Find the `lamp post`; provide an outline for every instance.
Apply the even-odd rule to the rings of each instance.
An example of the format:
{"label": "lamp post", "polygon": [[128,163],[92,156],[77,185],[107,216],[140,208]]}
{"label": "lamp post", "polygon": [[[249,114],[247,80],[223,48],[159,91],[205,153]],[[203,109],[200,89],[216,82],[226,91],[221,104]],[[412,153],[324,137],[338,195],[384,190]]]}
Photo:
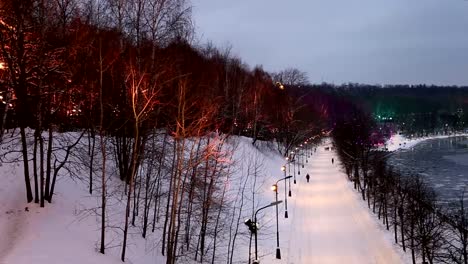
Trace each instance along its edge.
{"label": "lamp post", "polygon": [[[253,262],[253,264],[258,264],[260,263],[258,257],[258,238],[257,240],[258,227],[257,216],[258,212],[266,208],[280,204],[283,201],[279,200],[281,201],[276,201],[269,204],[265,206],[260,208],[255,212],[254,217],[254,221],[250,220],[252,219],[247,219],[245,222],[252,234],[253,233],[254,234],[255,246],[255,259]],[[250,255],[249,258],[250,260]]]}
{"label": "lamp post", "polygon": [[[287,191],[286,180],[284,185],[285,189],[285,218],[288,218],[287,203]],[[281,169],[283,171],[286,173],[286,167],[284,166],[282,166]]]}
{"label": "lamp post", "polygon": [[[291,166],[292,158],[290,154],[288,158],[287,156],[286,159],[288,167],[288,175],[291,175]],[[296,180],[294,177],[294,184],[296,184]]]}
{"label": "lamp post", "polygon": [[[279,243],[279,227],[278,214],[279,216],[278,209],[278,204],[276,204],[276,226],[277,242],[276,257],[277,259],[281,259],[281,255]],[[292,177],[291,175],[288,176],[283,178],[277,181],[276,182],[272,187],[272,189],[275,193],[275,201],[278,202],[278,184],[280,181],[288,179]]]}
{"label": "lamp post", "polygon": [[292,155],[291,160],[290,162],[294,164],[292,164],[293,166],[293,172],[294,178],[294,182],[296,182],[296,178],[295,165],[293,162],[295,162],[295,157],[296,159],[295,154],[295,153],[293,150],[291,153]]}
{"label": "lamp post", "polygon": [[[284,173],[284,177],[287,179],[290,179],[292,177],[287,177],[286,167],[286,163],[283,167],[282,165],[282,170]],[[291,181],[289,180],[288,183],[289,188],[288,195],[290,197],[292,196],[291,187]]]}
{"label": "lamp post", "polygon": [[308,147],[307,143],[309,142],[305,141],[304,143],[305,147],[305,155],[306,163],[308,163]]}
{"label": "lamp post", "polygon": [[305,149],[304,149],[302,144],[299,146],[301,147],[301,151],[302,163],[302,168],[304,168],[304,163],[305,155],[304,151],[305,153]]}
{"label": "lamp post", "polygon": [[296,147],[297,159],[296,163],[298,168],[298,175],[300,175],[300,163],[299,165],[300,157],[299,149],[300,148]]}

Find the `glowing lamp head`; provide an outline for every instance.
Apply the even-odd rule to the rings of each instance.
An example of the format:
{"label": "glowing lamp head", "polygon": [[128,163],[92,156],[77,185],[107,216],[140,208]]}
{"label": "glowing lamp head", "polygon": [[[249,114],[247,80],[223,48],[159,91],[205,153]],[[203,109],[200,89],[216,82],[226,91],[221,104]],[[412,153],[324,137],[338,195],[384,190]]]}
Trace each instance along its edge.
{"label": "glowing lamp head", "polygon": [[5,64],[2,62],[0,62],[0,70],[2,70],[6,68]]}
{"label": "glowing lamp head", "polygon": [[280,90],[284,90],[284,85],[280,82],[276,82],[276,85]]}
{"label": "glowing lamp head", "polygon": [[278,185],[274,184],[271,186],[271,190],[275,192],[277,191],[277,186]]}
{"label": "glowing lamp head", "polygon": [[284,171],[282,172],[286,171],[286,166],[282,166],[281,169],[281,171]]}

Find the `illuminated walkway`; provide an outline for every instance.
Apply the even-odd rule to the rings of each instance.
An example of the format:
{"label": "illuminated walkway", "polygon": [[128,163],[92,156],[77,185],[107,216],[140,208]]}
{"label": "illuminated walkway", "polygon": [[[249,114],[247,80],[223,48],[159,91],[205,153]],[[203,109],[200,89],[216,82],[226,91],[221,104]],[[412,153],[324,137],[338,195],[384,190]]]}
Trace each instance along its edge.
{"label": "illuminated walkway", "polygon": [[[300,264],[340,264],[345,263],[349,264],[384,263],[393,264],[404,263],[400,255],[402,251],[392,244],[390,236],[382,228],[363,202],[347,181],[346,175],[341,171],[334,152],[325,150],[321,147],[309,162],[304,170],[310,174],[311,178],[310,183],[306,183],[302,178],[297,187],[297,196],[291,201],[290,214],[290,224],[283,227],[282,231],[285,235],[285,240],[283,244],[284,253],[282,261],[277,260],[276,263]],[[335,160],[335,165],[330,164],[333,156]]]}

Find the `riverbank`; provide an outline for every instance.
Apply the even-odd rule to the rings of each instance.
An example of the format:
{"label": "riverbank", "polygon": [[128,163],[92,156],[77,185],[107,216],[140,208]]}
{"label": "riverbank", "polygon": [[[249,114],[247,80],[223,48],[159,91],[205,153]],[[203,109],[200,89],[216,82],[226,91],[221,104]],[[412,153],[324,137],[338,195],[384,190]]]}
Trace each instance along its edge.
{"label": "riverbank", "polygon": [[393,135],[390,139],[387,140],[386,145],[387,150],[391,152],[396,151],[402,149],[409,149],[422,142],[429,139],[440,139],[452,137],[464,136],[468,136],[468,133],[453,133],[455,134],[445,135],[434,135],[425,137],[415,138],[410,139],[403,136],[404,135],[397,134]]}

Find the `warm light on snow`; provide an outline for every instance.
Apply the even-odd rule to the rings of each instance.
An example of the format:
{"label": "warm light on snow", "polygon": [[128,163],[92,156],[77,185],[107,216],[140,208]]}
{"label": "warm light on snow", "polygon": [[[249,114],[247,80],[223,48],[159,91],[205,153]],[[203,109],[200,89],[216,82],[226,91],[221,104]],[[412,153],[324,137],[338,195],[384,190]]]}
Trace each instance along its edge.
{"label": "warm light on snow", "polygon": [[[310,183],[302,175],[297,177],[297,184],[291,186],[293,196],[288,198],[289,219],[283,218],[285,203],[279,204],[279,237],[282,260],[275,259],[276,239],[276,212],[274,207],[263,210],[258,214],[258,234],[260,263],[297,264],[319,263],[324,264],[358,263],[363,264],[372,263],[387,264],[410,263],[406,258],[402,259],[400,255],[402,251],[391,243],[391,232],[386,233],[376,217],[372,216],[365,203],[353,189],[339,166],[339,162],[331,163],[331,158],[337,155],[332,151],[325,151],[323,147],[317,147],[317,152],[313,154],[304,168],[304,174],[310,174]],[[28,264],[33,263],[65,263],[116,264],[122,262],[118,259],[120,232],[112,232],[108,234],[112,240],[114,248],[109,248],[104,256],[95,251],[95,243],[98,239],[96,217],[83,215],[88,209],[98,207],[95,197],[89,196],[84,187],[71,179],[61,178],[60,185],[60,192],[63,196],[45,210],[41,210],[34,204],[30,204],[28,212],[24,211],[24,191],[20,181],[16,181],[17,175],[11,173],[8,165],[3,165],[0,169],[4,176],[5,184],[0,192],[0,211],[0,232],[5,239],[0,240],[0,263]],[[271,186],[284,175],[278,169],[278,164],[284,161],[284,157],[276,153],[263,153],[251,145],[251,140],[243,137],[237,137],[231,140],[240,145],[234,154],[239,163],[236,170],[239,175],[246,174],[248,168],[247,164],[253,160],[258,160],[262,166],[261,170],[264,176],[258,178],[256,190],[262,190],[256,198],[260,207],[274,204],[276,191],[281,199],[286,194],[282,184]],[[156,245],[161,233],[154,233],[153,238],[144,241],[139,233],[132,237],[129,256],[131,263],[166,263]],[[248,256],[248,240],[240,240],[236,250],[236,258],[246,263]],[[241,220],[239,228],[244,232],[249,232],[248,228]],[[111,224],[118,226],[117,219],[113,219]],[[109,202],[117,201],[109,198]]]}
{"label": "warm light on snow", "polygon": [[[395,247],[389,239],[385,238],[385,232],[376,219],[370,213],[365,204],[360,198],[358,193],[354,191],[337,163],[331,164],[331,158],[335,155],[333,151],[326,151],[318,147],[317,152],[306,166],[306,170],[311,176],[310,183],[306,183],[304,179],[299,179],[299,185],[297,191],[298,195],[292,197],[289,202],[290,220],[279,229],[284,238],[281,244],[285,249],[282,263],[325,263],[330,264],[353,263],[384,263],[393,264],[407,261],[400,256],[400,249]],[[272,255],[270,263],[275,263]]]}

